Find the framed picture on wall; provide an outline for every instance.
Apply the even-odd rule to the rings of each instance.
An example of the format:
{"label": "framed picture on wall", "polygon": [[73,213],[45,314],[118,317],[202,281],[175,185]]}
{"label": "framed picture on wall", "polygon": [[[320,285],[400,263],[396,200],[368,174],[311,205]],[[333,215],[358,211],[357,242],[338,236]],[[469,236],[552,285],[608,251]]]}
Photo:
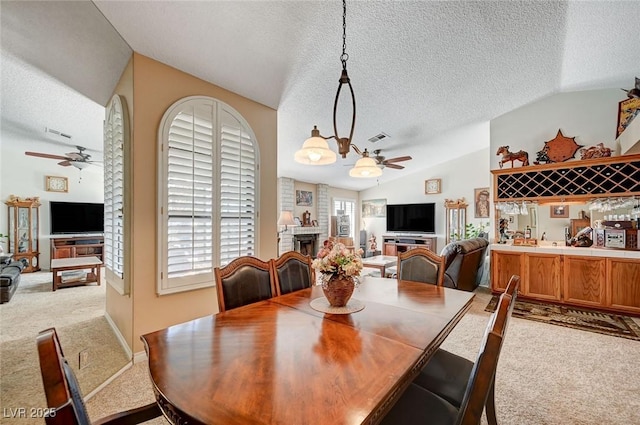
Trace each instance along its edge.
{"label": "framed picture on wall", "polygon": [[618,120],[617,124],[616,137],[617,139],[620,135],[626,128],[634,119],[638,115],[640,115],[640,98],[630,98],[619,102]]}
{"label": "framed picture on wall", "polygon": [[373,200],[366,200],[362,201],[362,218],[381,217],[386,217],[386,199],[375,199]]}
{"label": "framed picture on wall", "polygon": [[474,188],[475,212],[475,218],[489,218],[490,214],[490,203],[489,199],[490,197],[489,188]]}
{"label": "framed picture on wall", "polygon": [[437,194],[441,193],[441,179],[430,179],[425,181],[425,194]]}
{"label": "framed picture on wall", "polygon": [[311,191],[297,190],[296,191],[296,205],[299,206],[312,206],[313,204],[312,195],[313,195]]}
{"label": "framed picture on wall", "polygon": [[569,206],[565,205],[554,205],[550,206],[550,217],[553,218],[568,218],[569,216]]}

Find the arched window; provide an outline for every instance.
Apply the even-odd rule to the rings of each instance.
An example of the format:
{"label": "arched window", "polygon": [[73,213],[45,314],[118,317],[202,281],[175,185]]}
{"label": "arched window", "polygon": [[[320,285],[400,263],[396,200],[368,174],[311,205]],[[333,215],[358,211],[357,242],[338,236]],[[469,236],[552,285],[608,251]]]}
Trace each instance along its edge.
{"label": "arched window", "polygon": [[238,256],[256,255],[258,231],[258,177],[259,157],[258,146],[253,132],[242,116],[229,105],[209,97],[188,97],[177,102],[166,111],[159,128],[159,189],[158,222],[160,274],[158,281],[158,293],[163,294],[205,287],[214,285],[213,267],[225,265]]}

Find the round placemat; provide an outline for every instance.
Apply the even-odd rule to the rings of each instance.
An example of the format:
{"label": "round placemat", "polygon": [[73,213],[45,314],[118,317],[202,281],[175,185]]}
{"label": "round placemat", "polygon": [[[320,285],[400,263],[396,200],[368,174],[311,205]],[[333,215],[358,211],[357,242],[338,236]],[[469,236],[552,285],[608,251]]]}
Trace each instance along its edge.
{"label": "round placemat", "polygon": [[324,297],[320,297],[311,301],[310,305],[314,310],[319,311],[324,313],[337,314],[350,314],[364,309],[365,305],[362,301],[355,299],[350,299],[345,307],[334,307],[329,304],[328,300]]}

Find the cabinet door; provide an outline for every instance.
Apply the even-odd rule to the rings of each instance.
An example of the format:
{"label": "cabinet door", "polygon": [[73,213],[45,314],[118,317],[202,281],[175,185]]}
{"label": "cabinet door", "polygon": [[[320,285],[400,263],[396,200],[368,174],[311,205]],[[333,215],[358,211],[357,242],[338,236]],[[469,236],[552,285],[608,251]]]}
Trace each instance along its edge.
{"label": "cabinet door", "polygon": [[610,297],[610,306],[614,308],[640,313],[640,260],[608,258],[608,271],[607,286],[611,292]]}
{"label": "cabinet door", "polygon": [[56,247],[55,249],[53,258],[55,259],[66,258],[72,258],[76,255],[72,255],[72,247]]}
{"label": "cabinet door", "polygon": [[564,256],[564,301],[568,302],[594,306],[601,306],[605,304],[605,281],[606,259],[599,257],[577,256]]}
{"label": "cabinet door", "polygon": [[396,245],[393,243],[385,243],[384,246],[384,255],[391,256],[396,256],[397,254]]}
{"label": "cabinet door", "polygon": [[[491,288],[495,291],[504,291],[512,275],[517,275],[522,277],[524,255],[521,253],[504,252],[492,251],[491,256]],[[522,288],[520,288],[518,292],[522,292]]]}
{"label": "cabinet door", "polygon": [[525,275],[523,279],[522,291],[524,296],[529,296],[541,299],[556,300],[561,300],[560,290],[562,281],[561,276],[561,256],[550,254],[536,254],[528,253],[525,257]]}

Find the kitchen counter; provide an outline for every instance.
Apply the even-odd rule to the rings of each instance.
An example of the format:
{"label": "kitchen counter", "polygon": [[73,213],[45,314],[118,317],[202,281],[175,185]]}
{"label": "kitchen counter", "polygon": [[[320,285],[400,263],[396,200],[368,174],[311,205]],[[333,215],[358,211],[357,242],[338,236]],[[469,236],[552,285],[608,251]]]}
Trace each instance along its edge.
{"label": "kitchen counter", "polygon": [[640,250],[630,250],[587,247],[575,247],[565,246],[563,241],[562,245],[554,246],[545,244],[536,246],[501,244],[494,243],[489,245],[489,250],[494,251],[523,252],[528,252],[542,254],[552,254],[578,256],[589,256],[613,258],[619,258],[640,259]]}

